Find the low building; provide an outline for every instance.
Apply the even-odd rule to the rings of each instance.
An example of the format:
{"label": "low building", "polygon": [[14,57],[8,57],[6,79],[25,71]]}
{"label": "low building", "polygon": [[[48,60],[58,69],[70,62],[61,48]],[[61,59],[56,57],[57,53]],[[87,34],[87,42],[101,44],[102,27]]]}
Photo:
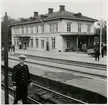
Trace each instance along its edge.
{"label": "low building", "polygon": [[54,13],[52,8],[48,8],[48,13],[43,15],[38,15],[38,12],[34,12],[34,16],[22,21],[12,25],[12,44],[14,44],[17,48],[20,44],[21,46],[25,45],[27,48],[27,49],[43,51],[54,51],[59,52],[72,50],[70,51],[76,51],[84,49],[93,44],[94,28],[94,22],[98,20],[94,19],[84,16],[80,13],[74,13],[66,11],[64,5],[60,5],[60,7],[59,11],[55,12]]}

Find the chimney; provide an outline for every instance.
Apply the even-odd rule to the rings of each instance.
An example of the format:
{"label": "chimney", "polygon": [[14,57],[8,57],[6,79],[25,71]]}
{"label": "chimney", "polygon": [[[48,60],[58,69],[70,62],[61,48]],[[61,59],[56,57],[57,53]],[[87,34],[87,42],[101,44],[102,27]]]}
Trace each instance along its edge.
{"label": "chimney", "polygon": [[48,8],[48,14],[53,13],[53,8]]}
{"label": "chimney", "polygon": [[65,6],[63,5],[58,6],[60,7],[60,10],[58,11],[65,11]]}
{"label": "chimney", "polygon": [[38,12],[34,12],[34,17],[38,16]]}

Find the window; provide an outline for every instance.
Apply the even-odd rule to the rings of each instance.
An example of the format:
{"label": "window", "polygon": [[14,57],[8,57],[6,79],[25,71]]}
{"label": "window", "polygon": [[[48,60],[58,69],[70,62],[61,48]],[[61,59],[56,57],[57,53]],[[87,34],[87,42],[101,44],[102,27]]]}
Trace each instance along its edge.
{"label": "window", "polygon": [[19,27],[17,27],[17,34],[19,34]]}
{"label": "window", "polygon": [[52,38],[52,48],[55,48],[55,38]]}
{"label": "window", "polygon": [[70,43],[68,38],[67,41],[67,48],[70,48]]}
{"label": "window", "polygon": [[91,31],[91,25],[89,25],[91,24],[87,25],[87,32],[90,33]]}
{"label": "window", "polygon": [[56,24],[56,32],[58,32],[58,24]]}
{"label": "window", "polygon": [[26,33],[28,33],[28,27],[26,27]]}
{"label": "window", "polygon": [[53,30],[52,27],[53,29],[52,24],[50,24],[50,32],[54,32],[51,30]]}
{"label": "window", "polygon": [[44,48],[44,40],[41,40],[41,48]]}
{"label": "window", "polygon": [[58,32],[58,24],[50,24],[50,32]]}
{"label": "window", "polygon": [[24,27],[22,27],[22,34],[24,34]]}
{"label": "window", "polygon": [[41,32],[44,33],[44,26],[41,26]]}
{"label": "window", "polygon": [[39,43],[37,38],[36,40],[36,47],[38,48],[39,47],[38,43]]}
{"label": "window", "polygon": [[33,47],[33,39],[31,39],[31,47]]}
{"label": "window", "polygon": [[67,32],[71,32],[71,23],[67,23]]}
{"label": "window", "polygon": [[16,39],[14,37],[14,44],[16,47]]}
{"label": "window", "polygon": [[81,24],[78,24],[78,32],[81,32]]}
{"label": "window", "polygon": [[36,33],[38,33],[38,26],[36,26]]}
{"label": "window", "polygon": [[30,29],[30,33],[33,33],[33,26],[31,26]]}

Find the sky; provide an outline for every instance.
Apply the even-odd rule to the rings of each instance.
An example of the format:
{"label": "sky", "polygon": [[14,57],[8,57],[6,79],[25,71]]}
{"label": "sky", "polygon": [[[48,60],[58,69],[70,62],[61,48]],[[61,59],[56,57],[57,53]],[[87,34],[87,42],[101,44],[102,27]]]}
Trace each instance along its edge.
{"label": "sky", "polygon": [[9,16],[13,18],[17,18],[21,17],[28,18],[32,16],[33,16],[33,12],[35,11],[39,12],[39,16],[40,14],[44,14],[48,13],[48,8],[53,8],[55,12],[56,11],[60,10],[59,9],[59,5],[65,5],[65,10],[75,13],[77,13],[81,12],[82,14],[82,15],[90,17],[96,19],[100,20],[101,18],[105,20],[107,20],[107,0],[2,0],[0,1],[1,7],[1,17],[3,17],[6,11],[8,15]]}

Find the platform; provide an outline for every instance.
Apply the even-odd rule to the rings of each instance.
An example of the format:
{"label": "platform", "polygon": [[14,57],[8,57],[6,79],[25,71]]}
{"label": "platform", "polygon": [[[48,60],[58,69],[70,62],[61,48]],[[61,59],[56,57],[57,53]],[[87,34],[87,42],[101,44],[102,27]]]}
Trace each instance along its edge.
{"label": "platform", "polygon": [[28,50],[24,50],[20,49],[22,50],[16,50],[15,53],[24,54],[32,55],[36,56],[40,56],[54,58],[61,59],[70,60],[84,62],[91,63],[102,64],[107,65],[107,56],[104,56],[103,59],[100,55],[100,61],[95,61],[95,58],[85,53],[81,53],[80,51],[77,55],[77,52],[55,52],[41,51],[37,51],[33,50],[33,51]]}
{"label": "platform", "polygon": [[[59,81],[59,82],[74,86],[84,89],[94,92],[95,92],[104,96],[107,97],[107,80],[105,79],[89,78],[91,77],[82,76],[74,73],[70,73],[66,71],[60,70],[55,69],[47,67],[41,67],[40,65],[36,65],[27,63],[29,67],[30,70],[29,70],[31,74],[32,74],[44,77],[50,79],[51,79],[55,81]],[[9,67],[12,67],[18,63],[18,61],[9,60]],[[100,73],[104,72],[100,70],[97,71],[99,72],[95,71],[94,72],[102,74]],[[27,60],[31,61],[33,60],[29,59]]]}
{"label": "platform", "polygon": [[[5,101],[4,92],[5,91],[1,90],[1,104],[5,104]],[[13,104],[14,100],[14,99],[9,93],[9,104]],[[22,104],[19,100],[18,103],[18,104]]]}

